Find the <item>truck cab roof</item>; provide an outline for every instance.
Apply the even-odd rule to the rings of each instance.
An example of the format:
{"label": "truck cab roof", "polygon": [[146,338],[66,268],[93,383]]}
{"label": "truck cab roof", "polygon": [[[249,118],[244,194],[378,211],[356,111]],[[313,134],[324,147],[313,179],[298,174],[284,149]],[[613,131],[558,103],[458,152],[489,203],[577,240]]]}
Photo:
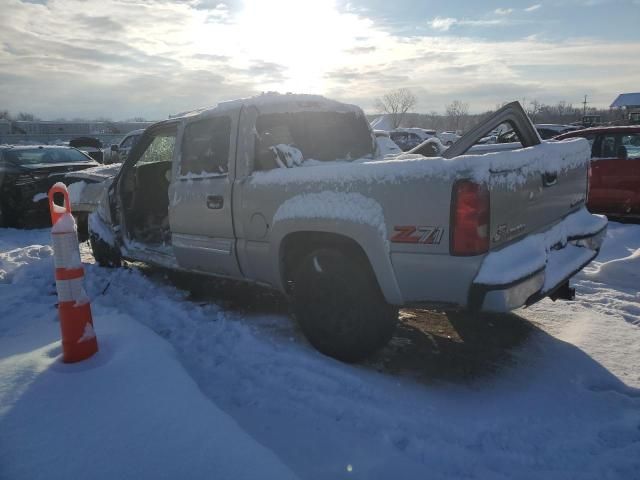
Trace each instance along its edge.
{"label": "truck cab roof", "polygon": [[281,93],[270,92],[254,96],[235,100],[221,102],[215,106],[205,107],[181,113],[170,117],[170,121],[189,119],[196,117],[204,117],[228,111],[236,110],[248,107],[255,107],[262,113],[280,113],[301,111],[305,110],[362,113],[361,109],[355,105],[347,104],[328,99],[320,95]]}

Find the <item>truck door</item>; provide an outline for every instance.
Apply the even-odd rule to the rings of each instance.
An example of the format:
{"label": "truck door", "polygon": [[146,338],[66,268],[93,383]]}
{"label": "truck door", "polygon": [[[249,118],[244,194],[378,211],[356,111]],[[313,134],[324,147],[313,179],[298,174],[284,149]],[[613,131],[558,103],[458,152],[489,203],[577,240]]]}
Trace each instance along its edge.
{"label": "truck door", "polygon": [[631,202],[629,203],[627,213],[640,214],[640,133],[635,133],[631,132],[622,134],[620,140],[619,154],[626,156],[623,160],[626,164],[626,169],[629,176],[628,183],[629,181],[628,189],[634,193]]}
{"label": "truck door", "polygon": [[170,222],[173,249],[179,266],[185,269],[231,277],[241,277],[236,254],[236,243],[232,213],[232,197],[236,144],[236,135],[239,115],[237,110],[187,120],[184,126],[169,194],[170,206]]}

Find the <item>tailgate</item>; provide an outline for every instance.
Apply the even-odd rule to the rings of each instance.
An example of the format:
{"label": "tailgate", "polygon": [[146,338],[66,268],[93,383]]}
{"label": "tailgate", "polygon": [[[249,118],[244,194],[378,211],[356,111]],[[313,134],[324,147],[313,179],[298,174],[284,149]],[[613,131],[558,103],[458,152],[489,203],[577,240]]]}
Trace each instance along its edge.
{"label": "tailgate", "polygon": [[489,179],[491,220],[490,228],[491,250],[495,249],[526,235],[544,230],[557,223],[571,212],[584,206],[586,201],[590,151],[587,140],[579,141],[547,142],[519,151],[495,153],[497,160],[492,162]]}

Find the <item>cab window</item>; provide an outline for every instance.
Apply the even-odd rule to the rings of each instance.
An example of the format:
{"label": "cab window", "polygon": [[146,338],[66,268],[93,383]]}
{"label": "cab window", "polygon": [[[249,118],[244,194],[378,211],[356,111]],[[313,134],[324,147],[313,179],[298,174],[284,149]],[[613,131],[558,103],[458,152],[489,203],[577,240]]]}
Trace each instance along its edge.
{"label": "cab window", "polygon": [[182,148],[181,175],[194,174],[224,174],[228,173],[230,135],[231,131],[231,120],[229,116],[209,118],[191,123],[186,126]]}

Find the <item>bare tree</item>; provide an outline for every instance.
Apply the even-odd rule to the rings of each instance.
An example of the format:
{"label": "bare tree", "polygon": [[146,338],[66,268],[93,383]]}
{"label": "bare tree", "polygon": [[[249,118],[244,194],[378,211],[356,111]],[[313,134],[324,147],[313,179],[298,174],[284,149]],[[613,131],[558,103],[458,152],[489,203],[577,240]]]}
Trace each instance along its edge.
{"label": "bare tree", "polygon": [[2,109],[4,110],[0,110],[0,119],[2,119],[11,120],[11,116],[10,111]]}
{"label": "bare tree", "polygon": [[454,100],[452,103],[446,106],[446,112],[448,119],[448,123],[453,124],[455,131],[460,130],[460,125],[461,121],[467,117],[469,109],[469,105],[468,104],[458,100]]}
{"label": "bare tree", "polygon": [[24,112],[20,112],[16,117],[17,120],[24,121],[36,121],[40,119],[36,117],[36,116],[30,113]]}
{"label": "bare tree", "polygon": [[544,106],[544,105],[540,103],[537,99],[535,99],[529,102],[529,106],[527,109],[527,113],[533,122],[535,123],[537,115],[539,114]]}
{"label": "bare tree", "polygon": [[390,115],[394,128],[399,127],[406,113],[417,103],[417,99],[411,91],[405,88],[401,88],[386,94],[381,98],[376,99],[375,104],[376,108]]}

